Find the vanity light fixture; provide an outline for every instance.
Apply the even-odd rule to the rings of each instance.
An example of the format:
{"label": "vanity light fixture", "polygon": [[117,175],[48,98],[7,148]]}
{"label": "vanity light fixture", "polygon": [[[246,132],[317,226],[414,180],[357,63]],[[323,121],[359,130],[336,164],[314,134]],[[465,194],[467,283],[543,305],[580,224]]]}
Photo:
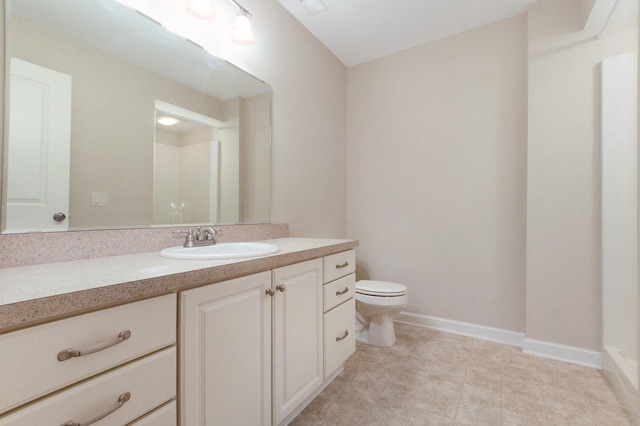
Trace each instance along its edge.
{"label": "vanity light fixture", "polygon": [[251,22],[251,13],[234,0],[229,0],[233,3],[240,9],[235,17],[232,32],[232,39],[236,44],[246,45],[253,44],[255,40],[255,36],[252,29]]}
{"label": "vanity light fixture", "polygon": [[187,0],[186,4],[186,8],[189,13],[193,16],[200,19],[212,19],[215,17],[216,13],[215,9],[213,5],[213,0]]}
{"label": "vanity light fixture", "polygon": [[180,123],[182,122],[178,119],[174,117],[166,116],[162,116],[156,119],[157,123],[167,127],[175,125]]}

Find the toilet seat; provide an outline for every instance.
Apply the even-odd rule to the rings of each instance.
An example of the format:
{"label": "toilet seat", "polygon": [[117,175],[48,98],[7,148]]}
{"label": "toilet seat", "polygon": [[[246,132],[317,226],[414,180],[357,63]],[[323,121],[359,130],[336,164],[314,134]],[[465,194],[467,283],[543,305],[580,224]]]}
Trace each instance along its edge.
{"label": "toilet seat", "polygon": [[407,287],[403,285],[391,282],[367,280],[356,281],[356,293],[364,295],[382,297],[393,297],[402,296],[407,294]]}

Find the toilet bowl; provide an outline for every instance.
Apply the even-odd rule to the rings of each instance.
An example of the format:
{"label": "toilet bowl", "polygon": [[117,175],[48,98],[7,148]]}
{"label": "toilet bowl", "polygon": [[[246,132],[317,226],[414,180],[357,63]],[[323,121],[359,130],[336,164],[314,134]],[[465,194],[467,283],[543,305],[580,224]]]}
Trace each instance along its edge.
{"label": "toilet bowl", "polygon": [[392,317],[402,311],[408,305],[407,286],[395,283],[381,281],[361,280],[356,283],[356,336],[357,340],[374,346],[387,347],[394,346],[396,339]]}

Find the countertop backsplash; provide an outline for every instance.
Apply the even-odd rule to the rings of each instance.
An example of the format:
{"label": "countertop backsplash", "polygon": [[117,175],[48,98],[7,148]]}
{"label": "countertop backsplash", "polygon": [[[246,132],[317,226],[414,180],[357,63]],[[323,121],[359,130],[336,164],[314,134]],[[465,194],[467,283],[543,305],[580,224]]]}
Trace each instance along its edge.
{"label": "countertop backsplash", "polygon": [[[158,251],[164,248],[181,245],[184,241],[188,227],[174,227],[170,228],[154,228],[56,232],[45,233],[41,232],[0,235],[0,268],[14,267],[122,255]],[[236,242],[253,241],[289,237],[288,224],[253,224],[249,225],[217,225],[213,228],[222,230],[217,242]]]}

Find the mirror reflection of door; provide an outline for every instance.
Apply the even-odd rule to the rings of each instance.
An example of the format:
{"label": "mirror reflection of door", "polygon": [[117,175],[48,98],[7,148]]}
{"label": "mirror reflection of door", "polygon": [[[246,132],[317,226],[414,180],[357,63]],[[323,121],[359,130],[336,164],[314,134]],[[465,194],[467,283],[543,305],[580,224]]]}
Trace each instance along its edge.
{"label": "mirror reflection of door", "polygon": [[221,222],[222,191],[220,187],[226,183],[222,166],[223,146],[220,140],[223,136],[225,123],[157,100],[156,107],[155,152],[154,165],[153,225],[180,224],[213,224]]}
{"label": "mirror reflection of door", "polygon": [[5,226],[6,232],[68,230],[70,141],[71,101],[72,78],[68,75],[37,65],[13,57],[10,63],[11,71],[9,93],[7,189],[6,219]]}

